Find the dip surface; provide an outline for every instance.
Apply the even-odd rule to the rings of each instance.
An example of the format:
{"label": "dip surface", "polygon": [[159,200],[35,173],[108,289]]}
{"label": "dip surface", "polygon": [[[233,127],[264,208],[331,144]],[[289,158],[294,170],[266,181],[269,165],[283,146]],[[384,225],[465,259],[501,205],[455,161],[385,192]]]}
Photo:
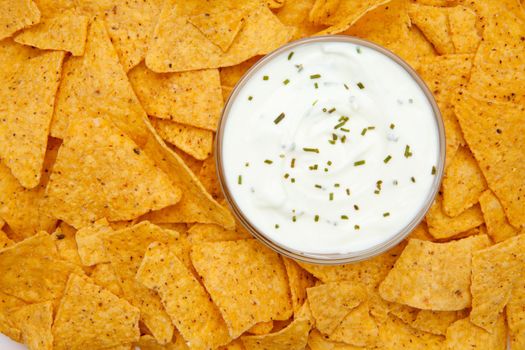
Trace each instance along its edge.
{"label": "dip surface", "polygon": [[363,251],[387,241],[404,229],[422,210],[434,186],[440,154],[438,123],[430,102],[418,84],[406,70],[392,59],[373,49],[351,43],[334,41],[304,43],[283,52],[261,65],[239,90],[226,115],[221,152],[224,180],[232,198],[247,220],[261,233],[276,243],[292,250],[316,254],[342,254]]}

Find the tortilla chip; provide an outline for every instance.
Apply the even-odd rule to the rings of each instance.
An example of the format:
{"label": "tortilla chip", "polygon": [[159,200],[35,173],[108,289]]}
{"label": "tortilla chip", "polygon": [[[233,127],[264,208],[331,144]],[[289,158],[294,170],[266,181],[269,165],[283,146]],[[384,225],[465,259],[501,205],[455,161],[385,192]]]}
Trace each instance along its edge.
{"label": "tortilla chip", "polygon": [[5,314],[0,313],[0,333],[1,333],[6,336],[17,342],[21,342],[22,341],[21,336],[21,332],[19,329],[15,328],[11,321],[9,319]]}
{"label": "tortilla chip", "polygon": [[491,333],[488,332],[472,324],[468,318],[457,321],[448,328],[446,336],[446,348],[452,350],[476,349],[477,350],[505,350],[507,347],[507,341],[505,321],[502,315],[500,315]]}
{"label": "tortilla chip", "polygon": [[80,259],[76,242],[75,237],[76,230],[64,223],[61,223],[60,225],[51,235],[54,239],[58,254],[60,258],[73,264],[80,266],[82,266]]}
{"label": "tortilla chip", "polygon": [[118,296],[122,296],[123,294],[119,281],[118,277],[115,273],[113,268],[111,264],[103,263],[95,266],[90,276],[94,283],[109,291]]}
{"label": "tortilla chip", "polygon": [[472,283],[471,287],[472,299],[472,310],[470,314],[470,319],[472,323],[490,332],[497,320],[498,316],[503,310],[509,299],[514,285],[518,278],[522,278],[523,267],[525,266],[525,235],[518,235],[488,248],[473,253],[472,262]]}
{"label": "tortilla chip", "polygon": [[253,326],[245,332],[255,335],[263,335],[267,334],[271,332],[274,326],[273,321],[267,321],[269,322],[264,322],[258,323]]}
{"label": "tortilla chip", "polygon": [[380,294],[385,300],[404,304],[421,309],[439,311],[451,311],[460,310],[470,306],[471,302],[470,283],[472,253],[489,245],[489,237],[480,235],[446,243],[436,243],[411,239],[393,268],[379,287]]}
{"label": "tortilla chip", "polygon": [[162,138],[166,141],[174,145],[198,160],[203,160],[211,155],[213,143],[213,132],[211,131],[181,124],[167,120],[152,118],[151,120],[152,124]]}
{"label": "tortilla chip", "polygon": [[403,304],[395,303],[388,302],[388,313],[393,315],[407,324],[410,325],[415,321],[420,310]]}
{"label": "tortilla chip", "polygon": [[39,22],[40,20],[40,12],[36,4],[31,0],[2,0],[0,6],[3,10],[0,15],[0,41],[10,36],[17,31],[24,28]]}
{"label": "tortilla chip", "polygon": [[199,29],[187,21],[189,17],[203,13],[208,13],[231,10],[231,5],[226,1],[219,1],[212,3],[204,3],[198,0],[185,1],[183,4],[175,0],[169,0],[165,3],[156,27],[153,39],[150,44],[146,59],[146,65],[155,72],[172,72],[229,66],[237,64],[257,55],[262,55],[272,51],[288,41],[292,35],[291,30],[283,25],[275,16],[266,5],[256,1],[248,1],[243,8],[246,14],[243,27],[227,52],[223,52],[220,48],[206,38]]}
{"label": "tortilla chip", "polygon": [[479,226],[483,223],[483,217],[479,205],[475,205],[456,216],[452,218],[445,214],[442,207],[442,197],[438,196],[426,215],[426,221],[428,225],[429,231],[432,236],[437,239],[444,239],[452,237]]}
{"label": "tortilla chip", "polygon": [[289,285],[291,293],[294,315],[297,314],[305,302],[307,297],[307,288],[314,287],[316,279],[309,273],[298,265],[294,260],[287,258],[283,257],[283,261],[285,266],[288,278]]}
{"label": "tortilla chip", "polygon": [[293,40],[310,36],[320,31],[325,28],[324,26],[312,24],[308,18],[310,10],[315,2],[317,0],[286,0],[276,15],[283,24],[294,29]]}
{"label": "tortilla chip", "polygon": [[509,333],[511,349],[521,349],[525,348],[525,279],[519,278],[516,282],[511,293],[511,296],[506,306],[506,316],[509,329]]}
{"label": "tortilla chip", "polygon": [[53,326],[54,349],[61,350],[69,350],[91,348],[105,348],[119,345],[123,343],[130,343],[138,340],[140,336],[138,324],[140,311],[124,300],[76,275],[72,274],[68,282],[64,295],[58,309]]}
{"label": "tortilla chip", "polygon": [[468,314],[468,310],[456,311],[440,311],[422,310],[419,311],[415,320],[411,324],[411,326],[422,331],[423,331],[438,335],[445,335],[448,327],[454,322],[467,316]]}
{"label": "tortilla chip", "polygon": [[204,288],[170,249],[169,245],[154,242],[148,246],[146,253],[137,273],[136,277],[139,282],[156,291],[159,295],[171,319],[188,344],[197,349],[210,349],[226,344],[231,340],[226,326],[217,307],[213,304]]}
{"label": "tortilla chip", "polygon": [[241,231],[230,230],[226,230],[218,225],[210,224],[194,224],[188,231],[188,239],[194,244],[205,242],[233,241],[247,239],[251,238],[251,236]]}
{"label": "tortilla chip", "polygon": [[188,125],[215,131],[218,123],[223,105],[218,70],[214,69],[208,69],[178,73],[159,74],[148,69],[144,64],[140,64],[128,73],[129,80],[140,101],[148,115],[163,119],[167,119]]}
{"label": "tortilla chip", "polygon": [[255,56],[250,59],[239,64],[233,66],[220,68],[219,73],[220,71],[220,82],[223,87],[226,86],[233,88],[239,81],[242,77],[257,61],[261,59],[261,56]]}
{"label": "tortilla chip", "polygon": [[417,239],[422,240],[431,241],[434,239],[430,234],[428,230],[428,227],[425,221],[422,221],[407,237],[407,239]]}
{"label": "tortilla chip", "polygon": [[455,6],[448,9],[448,15],[451,37],[456,53],[475,53],[479,44],[481,39],[477,31],[476,26],[477,16],[475,12],[468,8],[460,5],[461,6]]}
{"label": "tortilla chip", "polygon": [[142,284],[135,280],[135,276],[149,244],[153,242],[159,242],[168,244],[175,242],[178,235],[175,231],[164,230],[146,221],[144,221],[134,226],[114,232],[113,234],[102,236],[105,248],[114,271],[118,276],[124,299],[128,300],[131,304],[139,308],[141,312],[141,320],[156,338],[159,343],[164,344],[170,341],[173,335],[173,326],[169,317],[164,308],[158,295],[153,291],[147,288]]}
{"label": "tortilla chip", "polygon": [[240,338],[234,340],[230,343],[224,346],[219,347],[219,349],[217,350],[245,350],[245,348]]}
{"label": "tortilla chip", "polygon": [[309,320],[304,318],[300,318],[294,320],[290,325],[276,333],[261,335],[244,336],[241,338],[246,350],[303,350],[307,344],[309,333],[311,328],[311,324]]}
{"label": "tortilla chip", "polygon": [[525,184],[523,180],[525,176],[525,164],[521,161],[522,151],[525,147],[525,124],[522,117],[525,112],[525,106],[507,103],[499,103],[491,101],[478,99],[465,92],[456,106],[456,110],[460,124],[466,139],[485,177],[490,188],[500,200],[511,224],[517,228],[525,224],[525,212],[523,208],[525,204]]}
{"label": "tortilla chip", "polygon": [[203,13],[189,17],[188,21],[192,24],[210,41],[220,48],[223,52],[227,52],[241,29],[244,23],[245,12],[244,9],[233,9],[215,12]]}
{"label": "tortilla chip", "polygon": [[445,348],[444,339],[443,337],[417,330],[413,328],[401,321],[395,318],[388,318],[385,322],[379,325],[379,342],[383,349],[396,350],[400,349],[415,350],[425,349],[436,350],[441,350]]}
{"label": "tortilla chip", "polygon": [[60,50],[70,52],[75,56],[82,56],[84,53],[88,27],[88,17],[79,15],[72,12],[58,13],[52,17],[43,19],[40,23],[25,30],[16,36],[14,40],[18,43],[35,47],[45,50]]}
{"label": "tortilla chip", "polygon": [[348,344],[333,342],[326,339],[326,337],[321,334],[318,330],[315,329],[310,333],[308,341],[308,345],[311,350],[364,350],[365,348],[353,346]]}
{"label": "tortilla chip", "polygon": [[481,209],[483,213],[485,224],[487,228],[488,234],[494,242],[498,243],[516,235],[518,230],[509,224],[501,204],[496,196],[489,189],[480,195],[479,201]]}
{"label": "tortilla chip", "polygon": [[333,333],[328,336],[330,340],[347,343],[352,345],[361,346],[375,346],[379,334],[377,325],[371,316],[370,317],[368,302],[364,302],[348,313],[348,314],[334,331]]}
{"label": "tortilla chip", "polygon": [[51,301],[45,302],[23,306],[12,311],[10,318],[13,323],[21,332],[23,342],[31,350],[53,350],[53,336],[51,330],[53,319],[53,305]]}
{"label": "tortilla chip", "polygon": [[412,21],[423,33],[428,40],[433,44],[438,53],[443,54],[451,54],[455,52],[454,45],[450,33],[448,16],[447,15],[447,9],[438,7],[415,4],[411,4],[409,8],[409,14]]}
{"label": "tortilla chip", "polygon": [[102,218],[91,225],[82,228],[78,230],[75,237],[78,248],[78,254],[83,265],[87,266],[91,266],[102,263],[109,262],[103,243],[102,235],[107,235],[112,234],[113,230],[106,219]]}
{"label": "tortilla chip", "polygon": [[480,196],[486,188],[487,184],[479,167],[468,147],[461,147],[456,154],[449,166],[446,170],[442,186],[443,199],[442,206],[444,213],[449,216],[454,217],[460,214],[477,203]]}
{"label": "tortilla chip", "polygon": [[15,242],[10,239],[7,235],[6,233],[1,230],[0,231],[0,250],[1,250],[7,247],[11,246],[15,244]]}
{"label": "tortilla chip", "polygon": [[212,152],[211,156],[204,160],[198,174],[199,179],[206,190],[216,200],[220,201],[224,200],[224,196],[217,174],[216,164],[216,160]]}
{"label": "tortilla chip", "polygon": [[54,215],[75,227],[80,228],[104,217],[111,221],[130,220],[149,211],[163,208],[176,203],[181,198],[180,190],[174,186],[166,174],[156,167],[153,161],[129,138],[124,135],[118,128],[105,118],[85,118],[81,116],[75,116],[69,120],[68,135],[59,151],[47,191],[49,205]]}
{"label": "tortilla chip", "polygon": [[[8,50],[0,48],[0,58],[2,58],[0,100],[2,101],[0,131],[0,158],[10,169],[12,173],[24,187],[30,189],[35,187],[40,183],[41,173],[44,161],[50,123],[52,118],[55,96],[60,78],[62,62],[64,58],[64,53],[58,52],[44,52],[32,51],[28,54],[23,55],[28,51],[20,45],[13,43],[10,50],[17,50],[18,54],[9,54]],[[27,101],[27,96],[33,96],[32,102]]]}
{"label": "tortilla chip", "polygon": [[142,335],[138,342],[135,345],[139,347],[142,350],[189,350],[189,348],[186,344],[185,340],[183,339],[181,335],[176,332],[174,339],[170,343],[163,345],[159,344],[155,339],[155,338],[149,335]]}
{"label": "tortilla chip", "polygon": [[192,261],[212,299],[217,305],[228,326],[231,335],[234,339],[257,323],[273,320],[287,320],[292,314],[292,309],[285,269],[278,255],[255,240],[246,240],[215,242],[207,242],[194,245],[191,254]]}
{"label": "tortilla chip", "polygon": [[352,310],[365,301],[367,297],[366,291],[363,286],[350,282],[332,282],[307,289],[309,305],[316,324],[316,328],[320,330],[323,334],[329,335],[333,333]]}

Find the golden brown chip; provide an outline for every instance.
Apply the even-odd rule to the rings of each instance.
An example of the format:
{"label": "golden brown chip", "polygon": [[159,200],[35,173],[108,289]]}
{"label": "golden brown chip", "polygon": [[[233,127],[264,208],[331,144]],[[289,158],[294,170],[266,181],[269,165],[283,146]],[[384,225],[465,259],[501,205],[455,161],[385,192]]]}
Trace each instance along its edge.
{"label": "golden brown chip", "polygon": [[427,38],[434,46],[438,53],[443,54],[451,54],[455,52],[454,45],[450,33],[449,22],[446,8],[435,7],[416,4],[411,4],[409,10],[410,17],[412,21],[424,34]]}
{"label": "golden brown chip", "polygon": [[297,39],[309,36],[321,31],[325,27],[311,23],[308,18],[310,10],[316,0],[286,0],[276,15],[284,25],[295,28],[294,29],[293,39]]}
{"label": "golden brown chip", "polygon": [[191,255],[192,261],[206,288],[217,305],[230,330],[230,335],[235,338],[257,323],[273,320],[287,320],[293,313],[285,269],[278,255],[253,239],[246,240],[202,243],[193,246]]}
{"label": "golden brown chip", "polygon": [[70,350],[92,348],[102,349],[136,341],[140,336],[138,324],[140,311],[124,300],[72,273],[68,282],[64,295],[57,311],[52,330],[54,339],[54,349],[61,350]]}
{"label": "golden brown chip", "polygon": [[383,349],[394,350],[406,349],[409,350],[418,350],[423,349],[440,350],[445,349],[444,338],[433,334],[420,331],[395,318],[390,317],[384,322],[379,325],[379,342]]}
{"label": "golden brown chip", "polygon": [[137,273],[136,277],[139,282],[156,291],[159,295],[165,308],[171,319],[186,341],[193,349],[211,349],[228,343],[231,339],[226,325],[219,311],[212,301],[204,288],[192,274],[176,256],[168,245],[155,242],[149,245]]}
{"label": "golden brown chip", "polygon": [[410,325],[416,320],[419,311],[420,310],[403,304],[388,302],[388,313],[393,315],[407,324]]}
{"label": "golden brown chip", "polygon": [[451,37],[456,53],[474,53],[476,51],[481,39],[477,31],[476,24],[477,17],[476,13],[467,7],[459,5],[460,6],[455,6],[448,9],[448,15]]}
{"label": "golden brown chip", "polygon": [[13,310],[9,317],[13,323],[21,332],[23,342],[31,350],[53,350],[53,336],[51,330],[53,319],[53,305],[51,301],[39,303],[23,306]]}
{"label": "golden brown chip", "polygon": [[70,226],[63,222],[62,222],[56,230],[51,235],[54,239],[58,254],[60,258],[73,264],[80,266],[82,266],[78,252],[78,249],[75,238],[76,230]]}
{"label": "golden brown chip", "polygon": [[455,350],[473,349],[480,350],[505,350],[507,343],[506,328],[504,319],[501,314],[497,319],[494,328],[489,332],[472,324],[468,318],[463,319],[455,322],[447,329],[446,340],[446,349]]}
{"label": "golden brown chip", "polygon": [[489,189],[480,196],[479,201],[481,209],[483,213],[484,219],[488,234],[494,242],[498,243],[516,235],[518,230],[509,224],[501,204],[496,196]]}
{"label": "golden brown chip", "polygon": [[207,192],[211,194],[215,200],[219,200],[220,201],[224,199],[224,197],[219,180],[217,174],[216,164],[216,160],[213,154],[211,156],[204,160],[198,174],[199,179],[207,191]]}
{"label": "golden brown chip", "polygon": [[327,339],[318,330],[314,329],[309,336],[308,343],[309,349],[314,350],[364,350],[365,348],[355,346],[343,343],[334,342]]}
{"label": "golden brown chip", "polygon": [[287,258],[283,257],[283,260],[286,270],[291,293],[293,309],[295,315],[298,313],[305,302],[307,297],[307,288],[314,287],[316,279],[308,272],[299,266],[294,260]]}
{"label": "golden brown chip", "polygon": [[238,240],[247,239],[251,238],[251,236],[242,231],[228,230],[225,229],[220,226],[212,224],[194,224],[188,231],[188,240],[194,244],[205,242],[232,241]]}
{"label": "golden brown chip", "polygon": [[13,324],[5,314],[1,313],[0,314],[0,333],[12,339],[13,341],[20,342],[22,341],[21,336],[21,331],[14,326]]}
{"label": "golden brown chip", "polygon": [[426,221],[428,225],[429,231],[432,236],[437,239],[443,239],[453,237],[461,233],[477,227],[483,224],[483,216],[478,204],[466,210],[455,217],[451,218],[444,213],[442,206],[442,197],[438,196],[426,215]]}
{"label": "golden brown chip", "polygon": [[230,343],[224,346],[219,347],[219,350],[245,350],[245,348],[240,338],[236,338],[238,339],[234,340]]}
{"label": "golden brown chip", "polygon": [[246,331],[248,333],[255,335],[263,335],[267,334],[271,332],[274,326],[274,325],[273,321],[270,321],[266,322],[261,322],[256,324]]}
{"label": "golden brown chip", "polygon": [[103,218],[90,225],[82,228],[77,231],[75,237],[77,244],[79,257],[83,265],[90,266],[102,263],[109,262],[103,243],[101,236],[111,234],[113,230],[106,219]]}
{"label": "golden brown chip", "polygon": [[1,230],[0,231],[0,250],[7,247],[11,246],[15,244],[15,242],[10,239],[7,235],[6,233]]}
{"label": "golden brown chip", "polygon": [[113,268],[111,264],[107,263],[102,263],[95,266],[90,276],[94,283],[109,291],[118,296],[122,296],[123,294],[119,281],[118,277],[115,273]]}
{"label": "golden brown chip", "polygon": [[189,17],[188,21],[201,31],[206,38],[219,47],[222,51],[227,52],[240,30],[244,23],[245,11],[244,9],[236,9],[231,9],[215,12],[203,13]]}
{"label": "golden brown chip", "polygon": [[246,350],[300,350],[304,349],[308,341],[308,337],[311,327],[310,320],[303,318],[298,318],[285,328],[275,333],[260,335],[244,336],[241,338]]}
{"label": "golden brown chip", "polygon": [[468,147],[461,147],[455,155],[449,166],[446,170],[442,186],[443,200],[442,205],[444,213],[449,216],[454,217],[460,214],[477,203],[480,196],[486,188],[486,182],[478,165]]}
{"label": "golden brown chip", "polygon": [[462,98],[456,106],[456,110],[461,127],[469,146],[478,162],[490,188],[500,200],[512,226],[519,227],[525,224],[525,213],[523,209],[525,201],[525,184],[523,180],[525,176],[525,163],[521,161],[522,151],[525,147],[525,124],[522,117],[525,112],[525,106],[508,103],[500,103],[477,98],[465,92]]}
{"label": "golden brown chip", "polygon": [[31,0],[2,0],[0,3],[0,8],[2,8],[0,15],[0,40],[7,38],[17,31],[40,21],[40,12],[36,4]]}
{"label": "golden brown chip", "polygon": [[470,315],[470,319],[472,323],[490,332],[497,320],[499,315],[510,298],[512,289],[517,279],[522,278],[522,274],[525,264],[525,235],[518,235],[488,248],[474,252],[472,258],[472,283],[471,287],[472,299],[472,310]]}
{"label": "golden brown chip", "polygon": [[209,130],[215,131],[217,126],[223,104],[221,95],[219,75],[217,69],[207,69],[178,73],[156,73],[148,69],[144,64],[140,64],[128,73],[131,85],[148,115]]}
{"label": "golden brown chip", "polygon": [[204,3],[198,0],[189,0],[182,3],[175,0],[170,0],[165,3],[155,30],[154,38],[151,42],[146,58],[146,65],[151,69],[157,72],[172,72],[229,66],[237,64],[254,56],[268,53],[287,42],[291,36],[291,30],[283,25],[275,16],[266,5],[257,1],[246,1],[242,7],[246,12],[244,25],[227,52],[223,52],[220,48],[206,38],[199,29],[187,21],[189,17],[203,13],[230,10],[233,4],[222,0],[212,3]]}
{"label": "golden brown chip", "polygon": [[348,314],[334,331],[334,332],[327,337],[331,340],[358,346],[375,346],[379,335],[376,323],[369,313],[369,309],[368,302],[364,302],[348,313]]}
{"label": "golden brown chip", "polygon": [[411,324],[411,326],[422,331],[423,331],[438,335],[445,335],[448,327],[454,322],[467,316],[468,314],[468,310],[456,311],[440,311],[422,310],[417,313],[417,317]]}
{"label": "golden brown chip", "polygon": [[162,138],[198,160],[203,160],[207,158],[211,155],[213,143],[213,132],[208,130],[198,128],[182,124],[167,120],[152,118],[151,120],[152,124]]}
{"label": "golden brown chip", "polygon": [[506,315],[509,331],[511,349],[523,349],[525,346],[525,278],[518,278],[511,293],[511,297],[508,302],[506,308]]}
{"label": "golden brown chip", "polygon": [[446,243],[436,243],[411,239],[393,268],[381,284],[379,290],[381,295],[384,299],[422,309],[440,311],[449,311],[460,310],[470,306],[471,302],[470,283],[472,253],[489,245],[489,237],[480,235]]}

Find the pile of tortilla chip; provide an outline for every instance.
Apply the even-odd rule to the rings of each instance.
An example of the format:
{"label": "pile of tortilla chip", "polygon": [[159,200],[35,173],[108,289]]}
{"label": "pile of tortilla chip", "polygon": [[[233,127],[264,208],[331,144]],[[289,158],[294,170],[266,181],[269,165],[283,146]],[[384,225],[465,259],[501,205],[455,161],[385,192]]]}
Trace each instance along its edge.
{"label": "pile of tortilla chip", "polygon": [[[71,0],[0,0],[0,259],[0,333],[35,350],[169,350],[266,350],[397,349],[504,350],[509,336],[512,349],[525,349],[525,122],[525,13],[519,0]],[[446,131],[447,160],[441,192],[424,220],[404,242],[384,254],[359,263],[337,266],[320,266],[292,261],[266,248],[240,227],[226,207],[216,174],[212,145],[223,104],[242,75],[261,57],[291,40],[324,33],[358,36],[387,47],[412,65],[426,82],[440,107]]]}

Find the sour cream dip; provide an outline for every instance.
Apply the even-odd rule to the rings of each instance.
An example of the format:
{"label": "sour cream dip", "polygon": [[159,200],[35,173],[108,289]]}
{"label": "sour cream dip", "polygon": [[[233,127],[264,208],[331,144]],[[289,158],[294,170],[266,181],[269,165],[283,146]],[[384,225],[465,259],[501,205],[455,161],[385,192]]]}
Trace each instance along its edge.
{"label": "sour cream dip", "polygon": [[318,256],[326,255],[357,257],[375,255],[401,240],[423,218],[437,191],[443,170],[444,150],[443,128],[438,110],[428,90],[414,72],[396,56],[370,43],[353,38],[333,36],[308,39],[287,45],[259,61],[238,84],[224,110],[218,135],[217,156],[220,179],[227,198],[237,214],[248,229],[278,250],[302,256]]}

